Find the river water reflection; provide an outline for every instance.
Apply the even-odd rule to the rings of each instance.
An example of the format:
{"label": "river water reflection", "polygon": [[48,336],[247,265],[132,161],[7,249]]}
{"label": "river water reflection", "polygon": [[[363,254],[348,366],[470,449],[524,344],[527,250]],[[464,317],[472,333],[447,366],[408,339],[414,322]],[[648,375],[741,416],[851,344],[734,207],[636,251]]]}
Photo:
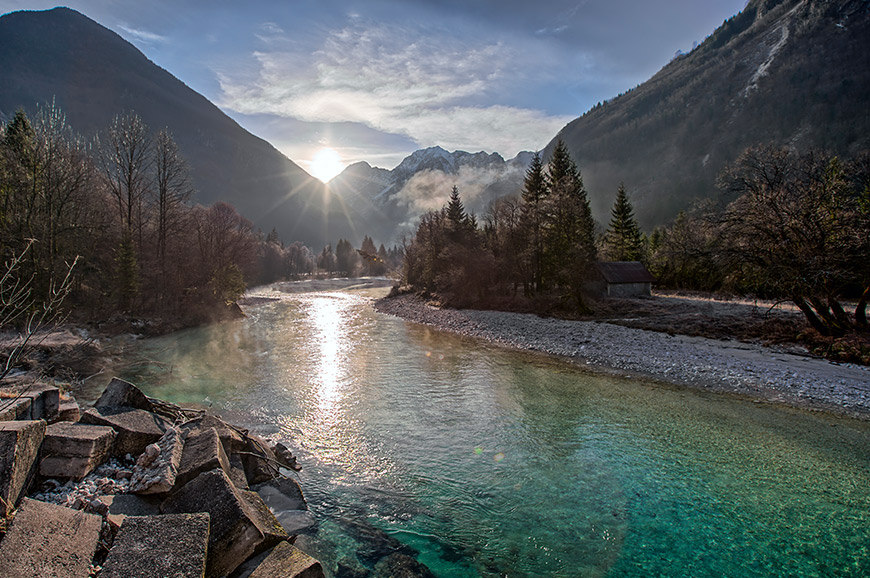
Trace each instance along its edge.
{"label": "river water reflection", "polygon": [[129,373],[149,394],[174,401],[212,404],[228,417],[263,434],[288,439],[303,468],[300,478],[320,529],[303,543],[333,571],[338,561],[355,566],[357,545],[342,519],[368,522],[420,551],[419,559],[441,577],[621,576],[870,576],[870,424],[587,373],[565,363],[496,347],[375,313],[369,301],[384,290],[283,294],[265,289],[261,295],[274,299],[248,308],[248,319],[141,342],[139,353],[162,363]]}

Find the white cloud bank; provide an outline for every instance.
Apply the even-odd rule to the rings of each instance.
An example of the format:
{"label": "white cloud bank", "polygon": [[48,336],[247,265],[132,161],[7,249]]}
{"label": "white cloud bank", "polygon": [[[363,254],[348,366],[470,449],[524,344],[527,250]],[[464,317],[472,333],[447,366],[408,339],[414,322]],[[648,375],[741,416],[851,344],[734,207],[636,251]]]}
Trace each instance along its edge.
{"label": "white cloud bank", "polygon": [[348,27],[329,33],[320,49],[312,53],[302,53],[298,50],[264,51],[253,53],[260,69],[252,80],[245,80],[243,75],[218,74],[222,91],[221,106],[246,114],[271,114],[312,122],[359,122],[386,133],[406,135],[422,146],[439,145],[448,149],[497,151],[509,158],[521,150],[542,148],[572,117],[548,115],[539,110],[486,103],[509,100],[499,98],[514,82],[510,49],[499,43],[471,44],[447,32],[372,24],[356,18]]}

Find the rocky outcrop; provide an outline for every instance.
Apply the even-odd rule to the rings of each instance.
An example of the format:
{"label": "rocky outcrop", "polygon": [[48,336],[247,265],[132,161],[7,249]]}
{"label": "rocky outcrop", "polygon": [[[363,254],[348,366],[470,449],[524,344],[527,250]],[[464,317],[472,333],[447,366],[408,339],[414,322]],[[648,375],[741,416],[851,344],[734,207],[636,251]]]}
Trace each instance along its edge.
{"label": "rocky outcrop", "polygon": [[[248,569],[259,576],[295,576],[314,578],[325,575],[319,563],[289,544],[298,531],[316,527],[297,483],[281,478],[297,463],[285,446],[274,447],[265,440],[203,412],[184,409],[147,396],[130,383],[113,379],[94,407],[84,412],[79,423],[57,422],[47,428],[46,419],[21,421],[17,417],[32,417],[34,412],[53,421],[80,413],[69,408],[61,413],[58,392],[43,387],[5,394],[0,407],[0,493],[3,518],[13,519],[0,543],[3,577],[33,576],[86,577],[102,566],[101,577],[136,576],[225,577],[249,559]],[[286,496],[276,507],[278,512],[299,511],[308,519],[292,523],[289,534],[259,493],[247,489],[254,484],[271,484],[272,494]],[[40,489],[20,501],[37,485]],[[7,528],[0,522],[0,537]]]}

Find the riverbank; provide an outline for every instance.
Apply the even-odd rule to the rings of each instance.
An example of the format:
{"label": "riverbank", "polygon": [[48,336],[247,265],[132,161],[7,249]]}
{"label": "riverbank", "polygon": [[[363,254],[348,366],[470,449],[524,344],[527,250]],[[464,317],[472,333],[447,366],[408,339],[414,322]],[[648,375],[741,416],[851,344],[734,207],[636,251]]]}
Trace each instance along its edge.
{"label": "riverbank", "polygon": [[779,349],[757,344],[657,332],[603,322],[562,320],[521,313],[490,311],[442,309],[428,304],[426,300],[412,293],[375,301],[375,308],[381,312],[455,333],[480,338],[505,346],[562,357],[591,370],[638,377],[698,389],[746,396],[756,400],[827,411],[870,421],[870,368],[851,364],[838,364],[810,356],[795,348]]}

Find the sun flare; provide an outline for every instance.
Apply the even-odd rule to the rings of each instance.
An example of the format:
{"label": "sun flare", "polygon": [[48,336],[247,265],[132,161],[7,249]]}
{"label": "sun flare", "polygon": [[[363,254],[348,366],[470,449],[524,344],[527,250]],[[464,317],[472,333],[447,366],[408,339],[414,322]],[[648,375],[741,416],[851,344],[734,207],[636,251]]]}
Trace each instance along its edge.
{"label": "sun flare", "polygon": [[344,168],[341,157],[338,152],[331,148],[326,147],[317,151],[309,165],[311,175],[326,183],[340,173]]}

